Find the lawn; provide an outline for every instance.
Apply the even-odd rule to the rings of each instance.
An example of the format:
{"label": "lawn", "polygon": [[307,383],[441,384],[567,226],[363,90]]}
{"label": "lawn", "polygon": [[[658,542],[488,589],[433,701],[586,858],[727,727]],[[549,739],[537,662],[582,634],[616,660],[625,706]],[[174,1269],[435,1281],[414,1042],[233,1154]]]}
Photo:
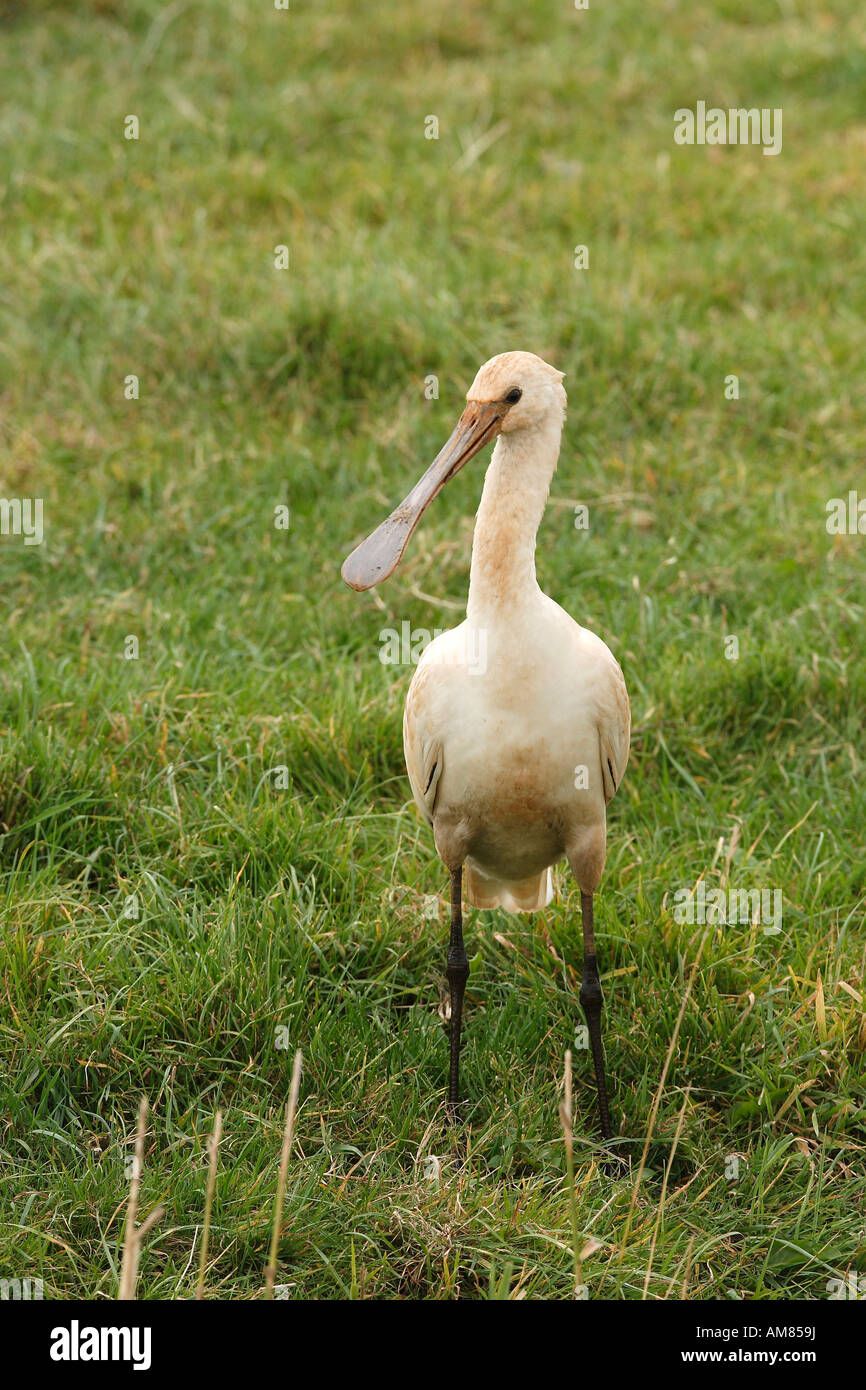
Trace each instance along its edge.
{"label": "lawn", "polygon": [[[527,0],[409,5],[213,0],[18,1],[0,9],[2,232],[0,239],[0,498],[43,500],[43,543],[0,535],[3,641],[0,663],[0,1278],[42,1278],[46,1298],[115,1298],[139,1099],[150,1101],[139,1212],[165,1208],[142,1248],[138,1296],[178,1300],[194,1295],[214,1111],[224,1119],[204,1296],[262,1298],[293,1050],[305,1063],[279,1246],[278,1285],[285,1298],[571,1299],[575,1246],[559,1108],[566,1048],[574,1049],[574,1198],[583,1291],[589,1299],[825,1299],[830,1279],[866,1273],[866,1089],[864,779],[866,535],[827,532],[827,502],[864,486],[866,15],[857,0],[556,4]],[[479,363],[513,347],[534,350],[565,372],[570,415],[536,558],[541,586],[608,643],[624,669],[634,712],[631,763],[610,814],[608,864],[595,909],[613,1115],[631,1174],[611,1177],[601,1164],[592,1067],[580,1044],[580,895],[562,871],[555,903],[536,917],[468,912],[463,1133],[445,1124],[447,878],[412,802],[402,760],[401,710],[412,667],[380,661],[383,631],[445,628],[461,620],[484,458],[476,459],[430,509],[398,574],[361,596],[340,583],[340,561],[405,492],[448,435]],[[697,104],[784,110],[783,150],[675,143],[674,112]],[[781,927],[680,921],[675,895],[701,881],[708,888],[781,892]]]}

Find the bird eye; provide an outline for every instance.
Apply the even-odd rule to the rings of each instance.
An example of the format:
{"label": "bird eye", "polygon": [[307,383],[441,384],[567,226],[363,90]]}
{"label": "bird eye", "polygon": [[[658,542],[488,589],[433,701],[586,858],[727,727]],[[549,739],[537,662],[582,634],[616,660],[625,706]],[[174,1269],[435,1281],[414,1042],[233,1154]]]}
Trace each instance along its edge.
{"label": "bird eye", "polygon": [[522,395],[522,389],[515,387],[509,391],[505,397],[505,401],[510,404],[514,404],[518,402]]}

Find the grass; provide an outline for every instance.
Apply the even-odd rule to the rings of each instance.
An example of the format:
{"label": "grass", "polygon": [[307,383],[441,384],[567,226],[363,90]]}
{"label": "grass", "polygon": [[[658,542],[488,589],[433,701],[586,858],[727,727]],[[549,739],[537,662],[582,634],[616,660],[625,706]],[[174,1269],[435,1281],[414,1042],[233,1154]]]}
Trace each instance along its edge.
{"label": "grass", "polygon": [[[194,1298],[215,1111],[223,1113],[204,1297],[262,1299],[293,1055],[301,1047],[304,1069],[275,1279],[288,1298],[571,1298],[577,1254],[589,1298],[826,1298],[827,1279],[866,1268],[863,764],[864,538],[826,534],[826,501],[862,484],[866,20],[856,0],[555,7],[533,0],[411,6],[294,3],[288,14],[249,0],[19,3],[2,9],[3,238],[0,242],[0,496],[44,498],[45,544],[0,537],[5,626],[0,672],[1,1071],[0,1277],[42,1277],[47,1298],[116,1297],[139,1099],[150,1102],[138,1211],[165,1210],[141,1245],[138,1297]],[[437,500],[397,577],[363,597],[340,585],[340,560],[402,494],[448,433],[479,362],[507,347],[531,347],[566,371],[571,413],[537,558],[542,586],[609,643],[624,667],[635,715],[631,765],[611,812],[609,861],[595,909],[614,1111],[637,1164],[688,979],[698,964],[658,1105],[643,1182],[609,1180],[599,1168],[592,1070],[576,1042],[580,951],[578,892],[563,874],[556,905],[534,919],[472,913],[463,1079],[470,1102],[465,1163],[444,1123],[446,878],[412,805],[402,763],[399,714],[411,671],[377,660],[382,628],[450,626],[464,601],[480,463]],[[784,151],[674,145],[673,110],[697,102],[784,108]],[[672,896],[703,875],[707,885],[783,890],[783,931],[678,924]],[[575,1252],[559,1106],[565,1049],[573,1049]],[[574,529],[575,503],[590,506],[590,530]],[[140,139],[123,140],[126,115],[139,115]],[[590,247],[589,270],[573,269],[575,245]]]}

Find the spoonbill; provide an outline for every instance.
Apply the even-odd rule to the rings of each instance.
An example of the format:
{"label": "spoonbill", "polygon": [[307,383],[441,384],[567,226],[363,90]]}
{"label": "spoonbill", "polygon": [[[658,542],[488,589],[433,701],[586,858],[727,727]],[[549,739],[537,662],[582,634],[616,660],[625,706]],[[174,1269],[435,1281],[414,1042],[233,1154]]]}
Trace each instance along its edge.
{"label": "spoonbill", "polygon": [[447,967],[450,995],[449,1113],[457,1113],[463,1001],[470,969],[463,938],[464,869],[466,902],[477,908],[536,913],[552,900],[552,865],[566,857],[580,889],[584,952],[580,1001],[585,1014],[594,1064],[601,1131],[605,1141],[612,1137],[601,1030],[602,998],[594,937],[593,904],[606,856],[606,809],[622,781],[629,753],[630,707],[622,670],[604,642],[578,623],[538,587],[535,569],[536,537],[558,458],[566,405],[562,373],[531,352],[513,351],[494,356],[479,369],[456,427],[434,461],[393,513],[344,560],[341,577],[356,591],[367,590],[394,572],[422,515],[441,489],[491,440],[497,440],[487,472],[474,532],[466,621],[434,639],[422,653],[406,697],[403,728],[406,765],[415,801],[433,830],[436,849],[450,876],[451,923]]}

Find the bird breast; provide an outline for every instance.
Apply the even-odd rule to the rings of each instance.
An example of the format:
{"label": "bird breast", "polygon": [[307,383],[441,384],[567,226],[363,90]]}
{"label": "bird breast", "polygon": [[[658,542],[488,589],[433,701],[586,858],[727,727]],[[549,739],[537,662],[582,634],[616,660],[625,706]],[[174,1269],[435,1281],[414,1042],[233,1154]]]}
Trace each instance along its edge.
{"label": "bird breast", "polygon": [[619,670],[607,647],[541,594],[542,603],[522,621],[484,627],[466,622],[436,639],[423,654],[407,696],[404,720],[404,742],[410,779],[419,808],[437,825],[464,826],[468,852],[489,863],[507,851],[513,864],[517,838],[526,850],[526,861],[551,863],[562,854],[576,827],[603,823],[607,798],[601,768],[599,728],[605,717],[604,705],[616,700],[611,685]]}

